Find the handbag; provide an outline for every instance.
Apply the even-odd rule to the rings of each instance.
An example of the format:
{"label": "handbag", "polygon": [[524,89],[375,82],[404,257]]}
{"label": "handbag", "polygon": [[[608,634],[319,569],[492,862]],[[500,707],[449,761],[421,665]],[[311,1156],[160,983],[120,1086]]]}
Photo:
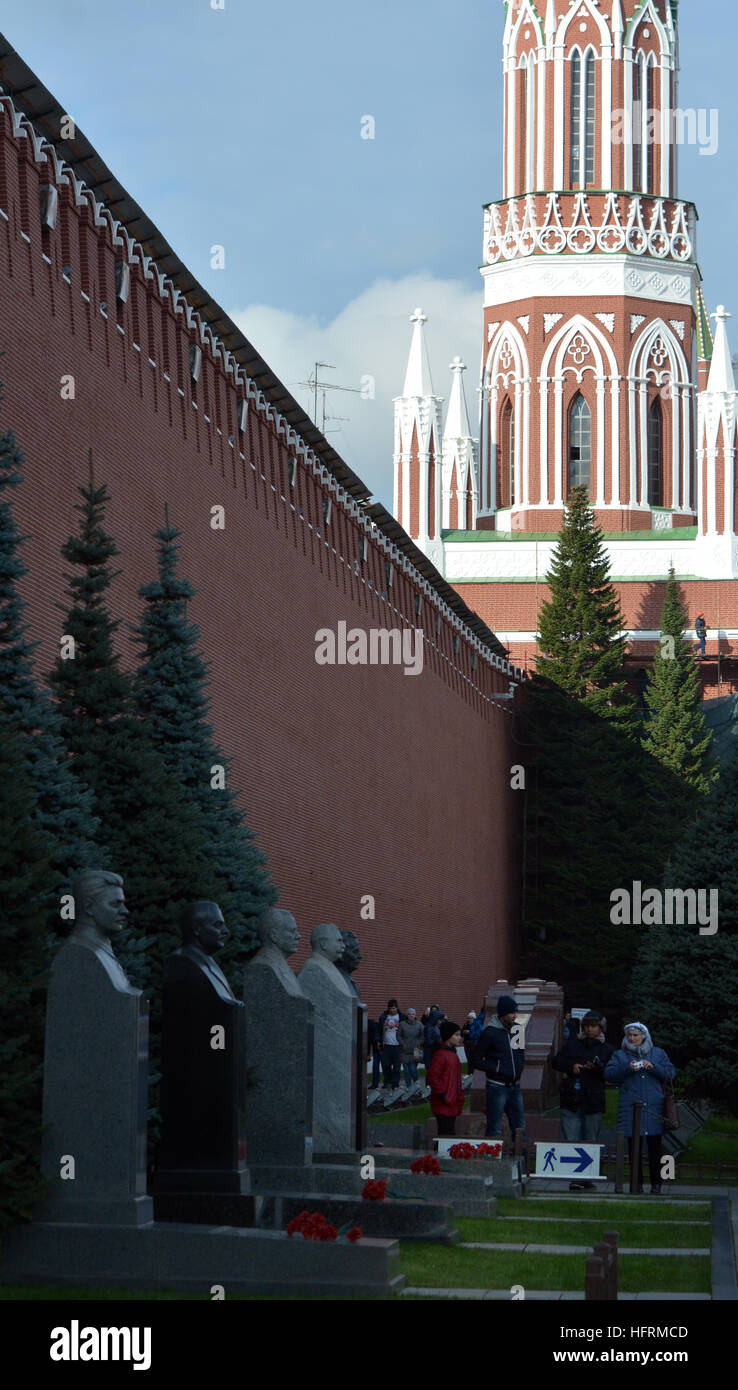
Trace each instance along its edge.
{"label": "handbag", "polygon": [[680,1121],[677,1101],[674,1089],[673,1082],[669,1080],[664,1082],[663,1122],[665,1131],[674,1131],[680,1128]]}

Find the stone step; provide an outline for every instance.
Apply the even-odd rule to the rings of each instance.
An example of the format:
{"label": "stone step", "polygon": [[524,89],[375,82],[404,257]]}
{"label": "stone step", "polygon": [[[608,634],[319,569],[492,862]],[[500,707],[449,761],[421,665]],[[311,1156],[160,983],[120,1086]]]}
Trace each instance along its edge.
{"label": "stone step", "polygon": [[242,1195],[214,1194],[167,1194],[154,1197],[154,1213],[156,1221],[284,1231],[289,1223],[303,1211],[322,1212],[332,1224],[339,1228],[347,1224],[360,1227],[364,1235],[378,1238],[433,1242],[449,1245],[456,1244],[460,1238],[452,1207],[446,1202],[436,1202],[386,1200],[379,1202],[362,1200],[360,1196],[300,1190]]}
{"label": "stone step", "polygon": [[[432,1288],[424,1286],[406,1286],[401,1292],[401,1296],[419,1298],[482,1301],[511,1301],[510,1288],[498,1289]],[[617,1301],[641,1301],[676,1302],[711,1301],[711,1295],[704,1293],[681,1293],[649,1292],[629,1293],[619,1292]],[[525,1289],[525,1301],[585,1301],[585,1293],[577,1291],[534,1290]]]}
{"label": "stone step", "polygon": [[[587,1255],[592,1253],[593,1245],[565,1245],[531,1244],[493,1242],[461,1242],[459,1248],[539,1254],[564,1255]],[[710,1257],[711,1248],[688,1248],[666,1247],[651,1248],[633,1247],[618,1247],[618,1255],[680,1256],[693,1256]]]}

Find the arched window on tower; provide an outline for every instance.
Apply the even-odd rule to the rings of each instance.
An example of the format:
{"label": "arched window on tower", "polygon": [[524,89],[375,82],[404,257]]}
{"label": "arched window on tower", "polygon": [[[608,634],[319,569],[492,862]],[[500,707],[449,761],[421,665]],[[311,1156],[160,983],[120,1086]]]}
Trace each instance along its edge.
{"label": "arched window on tower", "polygon": [[654,108],[654,64],[641,49],[635,57],[633,65],[633,187],[638,192],[653,193],[655,188],[655,143],[657,114]]}
{"label": "arched window on tower", "polygon": [[590,482],[591,456],[591,413],[589,407],[581,394],[577,394],[572,401],[569,413],[568,495],[575,486],[586,486],[589,490]]}
{"label": "arched window on tower", "polygon": [[663,474],[663,420],[660,402],[657,398],[652,401],[648,416],[648,488],[647,493],[649,506],[660,507],[664,505]]}
{"label": "arched window on tower", "polygon": [[526,150],[524,166],[526,192],[533,191],[536,183],[535,172],[536,132],[536,69],[532,54],[525,70],[525,86]]}
{"label": "arched window on tower", "polygon": [[596,84],[595,55],[588,49],[583,57],[576,49],[571,57],[571,117],[570,140],[570,182],[572,186],[581,188],[594,186],[595,178]]}
{"label": "arched window on tower", "polygon": [[646,182],[644,191],[654,194],[655,190],[655,175],[654,171],[655,157],[655,127],[656,115],[654,107],[654,65],[650,62],[646,62],[645,104],[646,108],[645,115],[645,150]]}
{"label": "arched window on tower", "polygon": [[506,399],[501,415],[498,481],[497,482],[497,507],[504,508],[515,505],[515,420],[514,411],[511,401]]}
{"label": "arched window on tower", "polygon": [[643,127],[642,116],[642,64],[640,60],[640,55],[633,64],[633,186],[636,191],[640,191],[642,183],[642,131]]}

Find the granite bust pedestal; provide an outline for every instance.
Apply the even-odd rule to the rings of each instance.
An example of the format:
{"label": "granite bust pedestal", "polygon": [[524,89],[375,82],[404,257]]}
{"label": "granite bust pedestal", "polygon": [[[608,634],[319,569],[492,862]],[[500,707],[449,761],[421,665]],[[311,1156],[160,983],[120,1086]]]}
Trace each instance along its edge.
{"label": "granite bust pedestal", "polygon": [[183,946],[165,962],[162,1023],[162,1074],[161,1091],[162,1133],[155,1182],[155,1192],[247,1192],[245,1121],[245,1011],[213,957],[229,934],[217,903],[198,902],[185,909],[182,919]]}
{"label": "granite bust pedestal", "polygon": [[39,1214],[46,1221],[136,1225],[153,1219],[152,1203],[146,1194],[146,1111],[148,1040],[148,1004],[141,991],[131,986],[111,946],[128,919],[121,877],[114,873],[91,870],[80,875],[74,885],[75,927],[54,958],[48,992],[44,1066],[42,1171],[54,1184]]}
{"label": "granite bust pedestal", "polygon": [[297,977],[303,991],[315,1008],[313,1136],[315,1152],[348,1151],[356,1148],[357,1030],[357,1000],[352,988],[337,966],[344,952],[344,943],[337,926],[324,924],[315,928],[311,936],[312,954]]}
{"label": "granite bust pedestal", "polygon": [[271,907],[260,919],[259,929],[262,946],[244,970],[243,998],[246,1008],[246,1060],[249,1083],[246,1094],[246,1130],[251,1164],[304,1166],[312,1157],[314,1012],[287,960],[298,948],[300,936],[294,917],[287,911]]}
{"label": "granite bust pedestal", "polygon": [[362,1003],[360,991],[352,976],[362,959],[359,941],[355,933],[349,929],[344,929],[340,932],[344,945],[344,953],[337,963],[339,971],[343,974],[355,995],[357,1002],[356,1071],[355,1106],[355,1144],[357,1149],[362,1152],[367,1148],[367,1100],[368,1078],[367,1069],[368,1047],[368,1007]]}

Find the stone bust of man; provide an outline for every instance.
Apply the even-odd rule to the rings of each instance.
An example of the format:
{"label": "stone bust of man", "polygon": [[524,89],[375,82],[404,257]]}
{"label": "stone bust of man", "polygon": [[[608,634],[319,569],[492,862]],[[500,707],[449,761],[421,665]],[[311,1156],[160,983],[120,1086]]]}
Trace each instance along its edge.
{"label": "stone bust of man", "polygon": [[349,929],[344,929],[340,932],[344,945],[344,954],[337,963],[339,969],[345,976],[354,993],[359,997],[360,993],[358,987],[351,977],[352,973],[357,969],[362,959],[359,942],[355,933]]}
{"label": "stone bust of man", "polygon": [[297,995],[301,993],[295,974],[287,963],[289,957],[296,952],[301,938],[294,916],[287,910],[271,907],[262,914],[258,928],[262,945],[248,965],[264,966],[271,969],[285,989],[291,994]]}
{"label": "stone bust of man", "polygon": [[124,895],[122,877],[110,871],[90,869],[80,873],[75,880],[73,888],[75,911],[75,923],[65,945],[84,947],[94,953],[116,988],[139,994],[139,990],[133,990],[124,971],[113,950],[113,946],[127,922],[129,914]]}
{"label": "stone bust of man", "polygon": [[[204,900],[190,904],[183,910],[180,921],[183,946],[169,957],[167,968],[177,960],[190,962],[205,977],[220,996],[233,1000],[234,996],[226,977],[213,958],[214,953],[222,947],[229,935],[221,910],[216,903]],[[169,977],[173,978],[173,969],[168,969]]]}
{"label": "stone bust of man", "polygon": [[74,884],[75,924],[69,939],[96,950],[104,949],[112,954],[111,940],[119,936],[129,916],[124,894],[122,877],[114,873],[101,870],[86,870],[77,877]]}
{"label": "stone bust of man", "polygon": [[313,956],[335,965],[342,959],[345,953],[345,945],[340,930],[333,924],[322,924],[315,927],[311,935],[311,944]]}

